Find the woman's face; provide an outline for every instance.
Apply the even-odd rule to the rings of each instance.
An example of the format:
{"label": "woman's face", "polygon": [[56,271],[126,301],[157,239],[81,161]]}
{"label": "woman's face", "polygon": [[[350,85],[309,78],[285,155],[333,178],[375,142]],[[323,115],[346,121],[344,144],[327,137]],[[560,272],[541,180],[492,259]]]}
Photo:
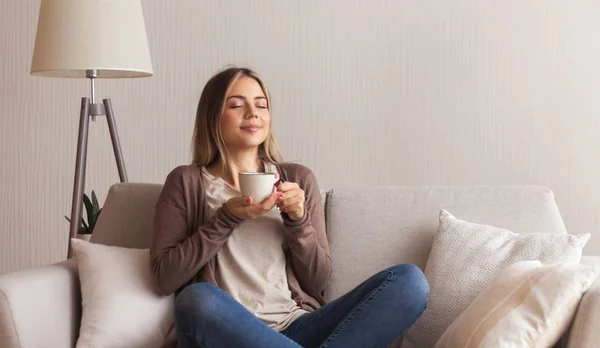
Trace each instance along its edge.
{"label": "woman's face", "polygon": [[257,147],[265,141],[270,131],[270,123],[271,117],[268,109],[267,100],[258,82],[252,78],[244,76],[238,79],[234,84],[226,97],[224,108],[221,117],[221,128],[223,137],[226,145],[229,151],[241,150],[253,147]]}

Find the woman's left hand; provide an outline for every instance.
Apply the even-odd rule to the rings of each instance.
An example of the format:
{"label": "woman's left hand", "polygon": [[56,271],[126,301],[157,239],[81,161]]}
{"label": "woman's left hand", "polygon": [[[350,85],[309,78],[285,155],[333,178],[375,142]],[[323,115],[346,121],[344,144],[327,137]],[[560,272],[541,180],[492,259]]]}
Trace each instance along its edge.
{"label": "woman's left hand", "polygon": [[281,182],[277,187],[277,191],[282,192],[282,196],[278,199],[277,204],[281,212],[287,213],[290,219],[294,221],[300,220],[304,215],[305,192],[301,189],[297,183],[289,182]]}

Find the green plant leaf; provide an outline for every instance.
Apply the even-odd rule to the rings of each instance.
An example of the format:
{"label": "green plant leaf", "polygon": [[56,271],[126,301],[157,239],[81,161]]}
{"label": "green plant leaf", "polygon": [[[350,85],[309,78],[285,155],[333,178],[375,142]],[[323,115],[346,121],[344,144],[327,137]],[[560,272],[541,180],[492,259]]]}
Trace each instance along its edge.
{"label": "green plant leaf", "polygon": [[99,216],[102,210],[102,208],[100,208],[95,214],[91,223],[90,224],[90,229],[93,233],[93,231],[97,222]]}
{"label": "green plant leaf", "polygon": [[90,229],[89,228],[84,219],[83,218],[82,216],[81,221],[82,223],[84,228],[86,229]]}
{"label": "green plant leaf", "polygon": [[[92,234],[99,216],[102,210],[99,205],[99,203],[95,191],[92,190],[91,195],[91,200],[84,192],[83,197],[83,203],[86,211],[87,219],[87,223],[83,216],[81,218],[81,224],[78,228],[78,234]],[[71,224],[71,219],[65,215],[65,219]]]}
{"label": "green plant leaf", "polygon": [[93,207],[92,203],[87,195],[84,194],[83,199],[87,215],[87,219],[88,223],[92,221],[93,215]]}
{"label": "green plant leaf", "polygon": [[93,211],[94,213],[98,212],[100,208],[99,205],[95,192],[92,189],[92,199]]}

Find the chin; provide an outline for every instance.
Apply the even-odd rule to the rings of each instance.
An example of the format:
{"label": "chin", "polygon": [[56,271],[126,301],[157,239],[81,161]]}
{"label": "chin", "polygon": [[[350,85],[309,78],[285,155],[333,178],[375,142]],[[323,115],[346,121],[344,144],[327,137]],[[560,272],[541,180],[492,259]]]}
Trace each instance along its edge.
{"label": "chin", "polygon": [[241,149],[246,149],[259,147],[260,145],[264,143],[264,139],[263,141],[257,141],[240,141],[237,143],[237,147]]}
{"label": "chin", "polygon": [[254,147],[257,147],[265,142],[268,137],[268,132],[261,134],[249,134],[240,132],[236,134],[228,134],[230,135],[224,138],[225,142],[237,148],[242,149]]}
{"label": "chin", "polygon": [[267,138],[266,136],[262,137],[257,136],[253,136],[251,137],[240,137],[238,141],[240,145],[255,146],[257,146],[265,142]]}

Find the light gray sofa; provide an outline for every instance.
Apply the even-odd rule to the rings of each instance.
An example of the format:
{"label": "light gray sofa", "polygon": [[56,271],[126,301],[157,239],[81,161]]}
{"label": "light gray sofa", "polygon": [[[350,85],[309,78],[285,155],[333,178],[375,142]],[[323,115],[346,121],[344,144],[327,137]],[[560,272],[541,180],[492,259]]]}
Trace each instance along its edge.
{"label": "light gray sofa", "polygon": [[[504,227],[518,233],[567,233],[551,191],[542,187],[511,186],[507,187],[360,187],[323,192],[322,198],[326,212],[327,230],[333,261],[333,275],[325,296],[329,300],[335,299],[377,271],[398,263],[413,263],[424,269],[438,223],[438,214],[442,208],[465,220]],[[0,348],[73,347],[77,339],[81,308],[77,268],[73,259],[56,264],[0,276]],[[111,188],[91,242],[127,247],[148,248],[151,243],[153,208],[162,186],[157,184],[129,184],[115,184]],[[570,330],[562,339],[559,347],[600,348],[600,279],[584,296]],[[582,262],[600,264],[600,257],[584,257]]]}

